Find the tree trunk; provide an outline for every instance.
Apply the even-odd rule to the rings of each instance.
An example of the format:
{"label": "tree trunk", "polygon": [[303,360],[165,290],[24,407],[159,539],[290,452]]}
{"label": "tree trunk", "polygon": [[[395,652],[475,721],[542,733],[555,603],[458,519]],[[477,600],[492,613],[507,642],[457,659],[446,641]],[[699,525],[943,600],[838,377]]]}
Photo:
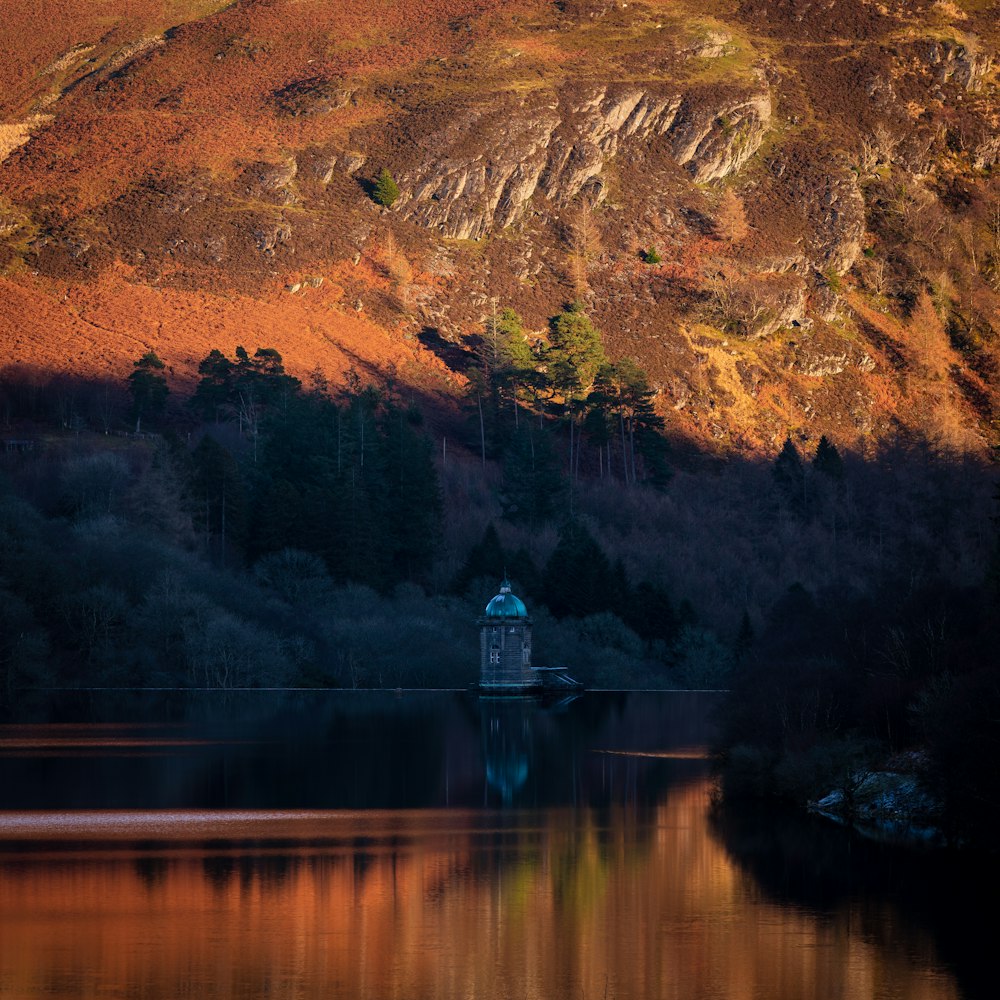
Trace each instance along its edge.
{"label": "tree trunk", "polygon": [[481,445],[482,465],[485,470],[486,464],[485,441],[485,436],[484,421],[482,403],[482,396],[479,392],[477,396],[479,416],[481,437]]}
{"label": "tree trunk", "polygon": [[624,476],[626,487],[629,483],[628,451],[626,441],[624,415],[620,411],[620,426],[622,443]]}
{"label": "tree trunk", "polygon": [[629,426],[629,439],[631,463],[632,480],[633,484],[637,481],[635,455],[634,432],[634,421],[630,417]]}

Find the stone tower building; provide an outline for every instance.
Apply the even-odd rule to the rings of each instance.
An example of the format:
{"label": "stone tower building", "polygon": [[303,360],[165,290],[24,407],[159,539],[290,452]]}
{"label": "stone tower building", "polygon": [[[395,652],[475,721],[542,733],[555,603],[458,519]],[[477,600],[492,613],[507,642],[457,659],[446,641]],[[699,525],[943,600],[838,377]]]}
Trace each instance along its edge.
{"label": "stone tower building", "polygon": [[478,620],[480,627],[481,667],[480,687],[484,688],[509,689],[532,687],[538,683],[537,674],[531,670],[531,642],[532,624],[523,601],[513,594],[509,582],[505,577],[497,595],[488,603],[483,617]]}

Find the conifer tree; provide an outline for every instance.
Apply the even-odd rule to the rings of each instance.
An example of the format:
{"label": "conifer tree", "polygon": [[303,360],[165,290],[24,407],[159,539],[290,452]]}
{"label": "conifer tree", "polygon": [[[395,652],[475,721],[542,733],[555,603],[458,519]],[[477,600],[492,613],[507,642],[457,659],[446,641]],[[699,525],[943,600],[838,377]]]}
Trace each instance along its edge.
{"label": "conifer tree", "polygon": [[721,197],[715,220],[715,228],[719,235],[731,244],[738,242],[746,237],[749,231],[742,199],[736,193],[732,188],[726,188]]}
{"label": "conifer tree", "polygon": [[201,377],[189,404],[204,420],[213,420],[218,422],[221,415],[232,402],[233,363],[217,349],[213,349],[199,364],[198,372]]}
{"label": "conifer tree", "polygon": [[374,185],[372,196],[374,201],[383,207],[390,208],[400,195],[400,190],[396,182],[387,168],[383,167]]}
{"label": "conifer tree", "polygon": [[605,554],[586,528],[579,522],[571,521],[566,523],[560,533],[559,540],[544,570],[544,588],[546,604],[556,617],[584,617],[604,611],[612,611],[615,605],[614,580],[611,567]]}
{"label": "conifer tree", "polygon": [[543,596],[540,574],[528,550],[523,546],[519,546],[512,555],[508,557],[505,563],[508,575],[517,593],[536,598]]}
{"label": "conifer tree", "polygon": [[550,322],[550,347],[546,354],[546,360],[549,366],[550,376],[559,390],[570,393],[589,390],[599,369],[605,358],[601,335],[585,312],[582,302],[574,302],[566,310],[552,318]]}
{"label": "conifer tree", "polygon": [[473,348],[474,364],[469,373],[467,397],[470,403],[472,421],[476,424],[483,464],[488,456],[501,454],[506,439],[502,429],[504,423],[512,420],[515,426],[519,426],[518,400],[522,386],[529,384],[534,380],[536,360],[524,334],[521,318],[514,309],[506,308],[487,319],[484,331]]}
{"label": "conifer tree", "polygon": [[773,474],[776,483],[788,502],[798,509],[804,506],[805,472],[797,450],[789,435],[786,439],[773,467]]}
{"label": "conifer tree", "polygon": [[150,349],[134,365],[134,369],[128,378],[130,391],[132,398],[132,415],[135,420],[136,433],[140,432],[142,419],[154,420],[163,414],[169,390],[163,372],[166,364]]}
{"label": "conifer tree", "polygon": [[231,561],[234,551],[240,551],[244,543],[248,517],[246,488],[237,462],[230,451],[206,434],[195,450],[193,456],[191,494],[194,502],[193,515],[196,524],[203,530],[209,550],[225,565]]}
{"label": "conifer tree", "polygon": [[842,459],[835,445],[829,441],[826,435],[821,435],[812,463],[813,468],[834,480],[842,480],[844,472]]}
{"label": "conifer tree", "polygon": [[477,364],[485,382],[496,399],[498,411],[501,403],[509,400],[514,405],[514,417],[517,422],[516,409],[520,387],[530,380],[536,365],[536,359],[526,339],[521,318],[516,311],[508,307],[488,318],[476,355]]}
{"label": "conifer tree", "polygon": [[506,567],[506,557],[494,524],[490,522],[485,529],[481,539],[469,551],[462,567],[456,575],[452,585],[454,591],[459,594],[464,594],[472,582],[483,577],[499,577]]}
{"label": "conifer tree", "polygon": [[642,369],[630,359],[626,358],[614,363],[602,365],[596,374],[593,390],[587,399],[592,411],[614,416],[620,438],[623,476],[626,483],[636,481],[638,477],[636,459],[637,449],[646,456],[658,475],[666,472],[657,465],[662,459],[662,449],[657,446],[663,426],[663,420],[655,411],[653,400],[654,394]]}

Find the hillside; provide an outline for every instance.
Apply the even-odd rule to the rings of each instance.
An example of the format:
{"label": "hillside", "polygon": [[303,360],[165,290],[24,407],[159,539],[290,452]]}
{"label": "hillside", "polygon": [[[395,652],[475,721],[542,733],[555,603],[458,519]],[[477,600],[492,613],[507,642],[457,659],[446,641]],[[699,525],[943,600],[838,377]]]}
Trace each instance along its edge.
{"label": "hillside", "polygon": [[[986,0],[886,3],[799,0],[617,3],[610,0],[437,0],[414,7],[378,1],[263,0],[102,3],[62,0],[47,20],[2,0],[0,88],[0,378],[63,372],[122,377],[144,350],[156,350],[183,391],[209,348],[275,346],[300,377],[318,370],[336,382],[352,367],[404,382],[447,401],[463,389],[461,352],[494,307],[513,307],[538,334],[569,299],[581,299],[602,331],[611,357],[633,357],[647,370],[671,434],[717,451],[775,452],[788,433],[808,446],[823,434],[852,449],[911,430],[948,451],[979,452],[999,441],[1000,161],[999,30]],[[386,167],[401,191],[390,210],[371,199],[374,180]]]}

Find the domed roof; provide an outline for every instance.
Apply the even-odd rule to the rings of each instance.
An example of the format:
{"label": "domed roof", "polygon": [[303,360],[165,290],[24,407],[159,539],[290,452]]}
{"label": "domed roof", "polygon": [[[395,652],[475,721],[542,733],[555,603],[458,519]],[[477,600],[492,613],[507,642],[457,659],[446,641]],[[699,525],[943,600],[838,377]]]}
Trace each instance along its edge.
{"label": "domed roof", "polygon": [[505,578],[501,585],[499,594],[490,601],[486,608],[485,613],[486,617],[506,618],[527,617],[527,610],[523,601],[512,593],[508,580]]}

